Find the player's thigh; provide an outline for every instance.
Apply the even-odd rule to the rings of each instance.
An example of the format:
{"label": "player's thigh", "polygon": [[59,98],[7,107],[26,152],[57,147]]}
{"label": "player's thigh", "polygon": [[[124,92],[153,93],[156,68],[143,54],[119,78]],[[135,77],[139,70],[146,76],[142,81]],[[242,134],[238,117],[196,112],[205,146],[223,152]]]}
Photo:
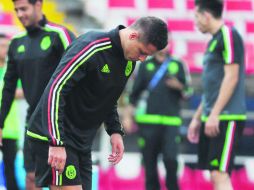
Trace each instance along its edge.
{"label": "player's thigh", "polygon": [[179,128],[176,126],[164,126],[164,129],[161,138],[162,138],[162,142],[161,142],[163,158],[166,160],[168,159],[175,160],[176,160],[177,154],[178,154],[179,142]]}
{"label": "player's thigh", "polygon": [[24,157],[24,167],[26,172],[29,173],[33,173],[35,170],[35,157],[34,152],[31,148],[30,139],[25,134],[24,143],[23,151]]}
{"label": "player's thigh", "polygon": [[80,163],[79,167],[80,169],[80,173],[83,189],[89,189],[87,190],[91,189],[92,183],[92,167],[91,152],[89,152],[85,154],[80,154]]}

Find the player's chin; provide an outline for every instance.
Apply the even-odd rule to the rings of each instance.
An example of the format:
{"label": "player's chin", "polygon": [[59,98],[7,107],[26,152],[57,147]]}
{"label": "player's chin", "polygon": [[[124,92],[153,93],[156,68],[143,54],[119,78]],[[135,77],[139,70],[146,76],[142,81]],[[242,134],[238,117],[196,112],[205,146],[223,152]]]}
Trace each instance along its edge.
{"label": "player's chin", "polygon": [[30,24],[27,22],[22,22],[22,24],[25,28],[30,27]]}
{"label": "player's chin", "polygon": [[125,56],[125,59],[131,61],[138,61],[140,59],[136,58],[129,56]]}
{"label": "player's chin", "polygon": [[127,60],[134,61],[139,61],[139,59],[137,58],[130,58]]}
{"label": "player's chin", "polygon": [[206,32],[208,31],[202,28],[199,28],[199,31],[204,34],[208,33]]}
{"label": "player's chin", "polygon": [[27,19],[21,18],[19,18],[19,20],[24,27],[26,27],[28,24],[29,23],[25,20]]}

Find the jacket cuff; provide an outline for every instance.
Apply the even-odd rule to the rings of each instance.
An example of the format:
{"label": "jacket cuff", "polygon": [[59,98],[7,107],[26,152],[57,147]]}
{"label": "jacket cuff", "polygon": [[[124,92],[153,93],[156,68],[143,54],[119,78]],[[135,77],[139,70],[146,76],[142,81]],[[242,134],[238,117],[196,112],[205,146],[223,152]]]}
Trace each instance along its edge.
{"label": "jacket cuff", "polygon": [[110,129],[105,131],[107,132],[110,137],[111,135],[116,133],[122,135],[120,136],[125,136],[125,132],[123,128],[122,128],[118,130],[114,129]]}
{"label": "jacket cuff", "polygon": [[60,141],[56,139],[50,139],[49,142],[50,147],[51,146],[64,147],[65,145],[63,141]]}

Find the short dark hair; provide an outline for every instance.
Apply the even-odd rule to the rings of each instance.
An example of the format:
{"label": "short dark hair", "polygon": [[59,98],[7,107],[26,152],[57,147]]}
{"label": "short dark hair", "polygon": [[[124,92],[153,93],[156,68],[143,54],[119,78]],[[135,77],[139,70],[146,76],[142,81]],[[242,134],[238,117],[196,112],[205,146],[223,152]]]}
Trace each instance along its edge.
{"label": "short dark hair", "polygon": [[[39,1],[43,2],[43,0],[28,0],[29,3],[34,5],[37,1]],[[14,2],[18,0],[12,0]]]}
{"label": "short dark hair", "polygon": [[139,31],[143,34],[141,34],[141,38],[140,40],[146,44],[151,44],[153,45],[159,50],[163,49],[168,43],[168,35],[167,24],[162,20],[156,17],[148,16],[146,17],[142,17],[135,21],[130,27]]}
{"label": "short dark hair", "polygon": [[198,8],[199,11],[204,12],[202,11],[207,11],[212,14],[214,18],[220,18],[222,17],[223,7],[223,0],[195,0],[195,4]]}

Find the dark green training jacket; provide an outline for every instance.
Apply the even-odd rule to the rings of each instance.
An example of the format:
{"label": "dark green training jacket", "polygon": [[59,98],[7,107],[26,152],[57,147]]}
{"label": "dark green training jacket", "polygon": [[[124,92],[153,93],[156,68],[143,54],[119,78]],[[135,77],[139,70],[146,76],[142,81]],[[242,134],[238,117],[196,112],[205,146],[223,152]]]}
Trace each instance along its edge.
{"label": "dark green training jacket", "polygon": [[[180,113],[180,101],[182,97],[182,91],[177,90],[171,88],[166,85],[166,80],[172,77],[177,78],[181,83],[187,87],[187,74],[186,70],[181,62],[171,57],[171,59],[167,69],[163,76],[155,87],[151,91],[147,100],[147,108],[145,114],[139,114],[137,111],[135,118],[137,123],[144,124],[154,124],[176,126],[180,126],[182,121],[179,115]],[[138,73],[135,79],[132,91],[129,99],[131,104],[137,106],[138,101],[141,97],[142,92],[147,89],[150,82],[161,65],[155,58],[151,58],[143,63],[141,63]],[[136,108],[139,109],[139,107]]]}
{"label": "dark green training jacket", "polygon": [[0,128],[2,128],[7,115],[11,106],[15,93],[16,86],[18,78],[20,78],[24,92],[25,98],[29,106],[27,116],[27,120],[35,108],[51,76],[59,63],[64,51],[74,38],[75,38],[73,34],[65,28],[61,26],[48,22],[44,16],[43,18],[39,23],[40,27],[29,28],[23,33],[14,37],[10,44],[8,53],[7,70],[4,79],[4,85],[2,93],[2,98],[0,112]]}

